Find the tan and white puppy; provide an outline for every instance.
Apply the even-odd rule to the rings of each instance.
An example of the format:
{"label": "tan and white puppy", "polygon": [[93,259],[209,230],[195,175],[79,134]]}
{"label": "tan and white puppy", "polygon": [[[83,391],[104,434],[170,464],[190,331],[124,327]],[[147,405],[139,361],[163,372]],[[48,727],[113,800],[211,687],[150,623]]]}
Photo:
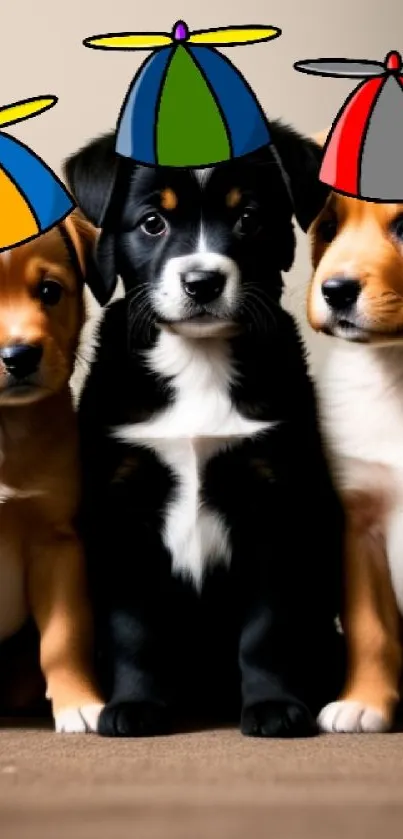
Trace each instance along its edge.
{"label": "tan and white puppy", "polygon": [[[344,631],[346,635],[349,661],[347,682],[342,697],[321,711],[320,722],[322,729],[329,732],[378,732],[390,728],[398,701],[402,661],[401,618],[403,611],[403,204],[376,204],[345,197],[332,193],[323,211],[311,228],[314,273],[310,285],[308,300],[308,318],[313,328],[336,337],[319,388],[322,400],[323,419],[335,476],[344,497],[348,521],[346,558]],[[323,143],[325,132],[316,141]]]}
{"label": "tan and white puppy", "polygon": [[[82,732],[95,730],[102,705],[92,674],[91,614],[86,595],[84,562],[75,524],[79,500],[80,480],[76,423],[69,386],[83,318],[83,286],[85,275],[85,251],[93,244],[94,230],[75,213],[55,229],[28,243],[0,255],[0,642],[13,636],[32,616],[40,632],[40,660],[58,732]],[[6,675],[1,673],[0,686]]]}

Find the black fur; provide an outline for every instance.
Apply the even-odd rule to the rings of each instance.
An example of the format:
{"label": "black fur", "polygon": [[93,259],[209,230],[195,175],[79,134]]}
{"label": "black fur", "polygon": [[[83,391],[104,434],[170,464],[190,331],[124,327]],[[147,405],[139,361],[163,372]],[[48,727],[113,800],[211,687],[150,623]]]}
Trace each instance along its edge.
{"label": "black fur", "polygon": [[[137,166],[131,161],[115,155],[115,136],[112,132],[100,137],[65,161],[64,170],[69,187],[82,211],[95,226],[103,228],[95,255],[95,263],[100,273],[95,270],[87,281],[100,304],[104,305],[111,298],[116,286],[118,272],[123,266],[116,264],[116,256],[122,255],[122,251],[137,244],[133,236],[133,219],[139,212],[136,202],[139,191],[135,186],[137,174],[146,181],[154,176],[155,170]],[[281,235],[288,240],[282,243],[281,269],[287,271],[292,265],[294,254],[294,235],[290,225],[284,226],[283,209],[288,219],[293,211],[301,227],[305,232],[322,207],[328,194],[328,189],[318,179],[321,149],[309,139],[302,139],[293,129],[273,120],[271,127],[273,142],[288,178],[292,194],[292,207],[270,147],[262,148],[259,152],[229,164],[223,164],[222,168],[234,173],[252,163],[254,180],[260,183],[261,189],[268,191],[266,204],[270,214],[272,244],[276,241],[278,224],[282,224]],[[169,182],[173,172],[160,167],[160,180]],[[186,177],[182,170],[175,170],[175,178]],[[126,280],[126,270],[123,275]]]}
{"label": "black fur", "polygon": [[[80,403],[80,420],[84,474],[83,532],[86,543],[100,654],[100,669],[108,700],[100,722],[100,734],[116,736],[152,735],[169,731],[185,713],[228,716],[241,713],[241,731],[252,736],[308,736],[316,732],[314,716],[324,703],[335,697],[342,677],[340,643],[334,624],[340,608],[343,515],[327,471],[318,425],[315,398],[298,332],[292,317],[279,307],[282,290],[281,271],[290,268],[294,256],[293,210],[277,168],[268,151],[221,167],[211,178],[211,201],[206,200],[192,173],[145,170],[114,158],[112,138],[101,138],[67,162],[68,182],[82,210],[95,222],[103,224],[98,264],[103,280],[97,296],[108,298],[120,273],[127,295],[107,308],[99,332],[99,345]],[[231,390],[231,401],[246,418],[278,421],[278,427],[220,453],[207,463],[203,484],[205,501],[222,515],[230,530],[233,551],[230,568],[216,567],[207,576],[200,594],[186,580],[171,574],[171,559],[163,544],[161,532],[165,504],[175,490],[175,477],[148,448],[118,443],[109,433],[114,426],[147,420],[174,399],[171,383],[150,371],[143,353],[158,340],[157,316],[150,293],[166,260],[193,249],[202,202],[204,219],[217,248],[241,267],[243,295],[235,315],[241,332],[229,339],[232,359],[238,373]],[[274,125],[276,146],[289,175],[298,219],[305,230],[318,211],[325,194],[318,182],[319,150],[288,129]],[[189,201],[170,217],[170,233],[157,244],[141,234],[139,223],[152,204],[150,193],[168,184]],[[232,185],[248,188],[260,211],[261,227],[250,240],[234,235],[234,218],[219,203]]]}

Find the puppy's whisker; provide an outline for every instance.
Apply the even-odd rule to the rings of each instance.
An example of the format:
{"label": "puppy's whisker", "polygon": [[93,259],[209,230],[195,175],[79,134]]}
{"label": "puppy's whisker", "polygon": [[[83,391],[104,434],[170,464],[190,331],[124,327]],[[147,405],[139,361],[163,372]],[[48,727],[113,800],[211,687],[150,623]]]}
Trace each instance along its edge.
{"label": "puppy's whisker", "polygon": [[143,282],[134,289],[127,293],[128,304],[128,316],[130,327],[130,332],[136,325],[140,331],[150,339],[153,322],[153,318],[147,293],[147,287]]}
{"label": "puppy's whisker", "polygon": [[267,323],[265,323],[263,315],[266,313],[271,325],[275,330],[277,327],[276,320],[272,310],[272,306],[277,304],[270,298],[270,303],[266,300],[264,292],[253,284],[252,284],[247,287],[245,295],[254,306],[259,316],[259,321],[261,320],[267,328]]}
{"label": "puppy's whisker", "polygon": [[129,312],[129,320],[132,326],[136,323],[136,324],[140,329],[141,331],[145,331],[148,321],[148,314],[146,304],[144,301],[140,301],[134,317],[132,311]]}
{"label": "puppy's whisker", "polygon": [[254,300],[249,299],[245,306],[245,311],[249,313],[252,319],[252,325],[254,324],[258,332],[262,331],[267,331],[270,324],[267,323],[264,318],[261,310]]}
{"label": "puppy's whisker", "polygon": [[251,301],[249,301],[245,303],[244,312],[250,319],[252,327],[256,327],[256,331],[259,331],[259,322],[254,309],[251,303]]}
{"label": "puppy's whisker", "polygon": [[142,295],[147,289],[147,285],[143,282],[139,282],[134,288],[127,290],[126,295],[127,300],[131,303],[137,297]]}

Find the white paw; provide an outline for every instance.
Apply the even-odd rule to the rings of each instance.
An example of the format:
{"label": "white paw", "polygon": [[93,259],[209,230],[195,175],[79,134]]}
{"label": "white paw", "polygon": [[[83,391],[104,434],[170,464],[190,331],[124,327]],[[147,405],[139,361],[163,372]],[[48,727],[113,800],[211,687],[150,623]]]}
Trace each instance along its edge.
{"label": "white paw", "polygon": [[329,704],[323,708],[318,717],[318,725],[321,730],[328,733],[376,733],[385,732],[390,726],[388,720],[376,709],[361,702],[349,700],[340,700]]}
{"label": "white paw", "polygon": [[99,703],[94,703],[77,707],[73,707],[62,709],[55,714],[55,729],[57,733],[93,733],[97,732],[98,720],[103,705]]}

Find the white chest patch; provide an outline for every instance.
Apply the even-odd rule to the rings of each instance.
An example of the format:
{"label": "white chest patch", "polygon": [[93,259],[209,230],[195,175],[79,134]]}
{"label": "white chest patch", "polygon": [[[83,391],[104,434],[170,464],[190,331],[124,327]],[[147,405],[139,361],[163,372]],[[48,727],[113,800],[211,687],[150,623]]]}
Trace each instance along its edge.
{"label": "white chest patch", "polygon": [[248,420],[236,410],[230,399],[230,386],[236,374],[231,364],[228,347],[225,341],[209,339],[193,340],[163,331],[153,349],[147,353],[147,361],[151,370],[170,380],[177,398],[163,411],[146,422],[123,426],[114,431],[114,436],[127,443],[146,446],[152,449],[172,471],[178,481],[175,492],[166,505],[163,542],[172,555],[172,571],[191,577],[196,587],[201,587],[205,570],[209,564],[221,563],[230,564],[231,548],[228,529],[220,514],[208,506],[203,498],[203,476],[206,463],[220,451],[269,428],[271,423]]}
{"label": "white chest patch", "polygon": [[[400,610],[403,616],[403,347],[374,347],[363,345],[340,344],[335,346],[325,369],[321,387],[324,427],[327,432],[336,476],[342,488],[353,489],[362,488],[369,492],[373,489],[376,495],[382,494],[387,498],[386,505],[391,508],[385,522],[379,524],[385,531],[388,559],[393,587]],[[380,464],[386,468],[386,477],[379,478],[376,467]]]}

